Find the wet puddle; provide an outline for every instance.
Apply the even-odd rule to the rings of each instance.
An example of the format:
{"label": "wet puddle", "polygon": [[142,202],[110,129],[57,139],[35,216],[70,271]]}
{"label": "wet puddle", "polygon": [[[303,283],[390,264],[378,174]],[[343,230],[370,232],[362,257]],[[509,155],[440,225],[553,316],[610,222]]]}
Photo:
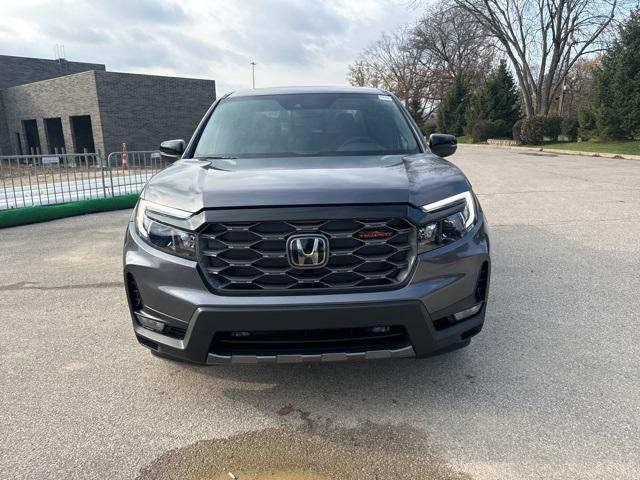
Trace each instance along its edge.
{"label": "wet puddle", "polygon": [[414,480],[419,479],[442,480],[470,480],[469,476],[452,468],[424,432],[408,426],[389,426],[368,423],[358,428],[339,428],[331,425],[321,426],[315,424],[304,427],[281,427],[243,434],[228,438],[202,441],[166,453],[141,470],[138,479],[223,480],[328,480],[372,479]]}

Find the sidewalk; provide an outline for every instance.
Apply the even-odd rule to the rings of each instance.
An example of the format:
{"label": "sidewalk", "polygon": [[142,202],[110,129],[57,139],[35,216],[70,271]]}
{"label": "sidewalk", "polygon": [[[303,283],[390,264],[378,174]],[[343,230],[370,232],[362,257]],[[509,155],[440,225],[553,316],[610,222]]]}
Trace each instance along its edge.
{"label": "sidewalk", "polygon": [[547,148],[543,146],[520,146],[491,144],[458,144],[461,145],[468,145],[476,147],[493,148],[505,149],[519,151],[526,151],[552,153],[556,154],[571,155],[606,158],[621,159],[640,160],[640,155],[632,155],[624,154],[595,152],[567,150],[561,149]]}

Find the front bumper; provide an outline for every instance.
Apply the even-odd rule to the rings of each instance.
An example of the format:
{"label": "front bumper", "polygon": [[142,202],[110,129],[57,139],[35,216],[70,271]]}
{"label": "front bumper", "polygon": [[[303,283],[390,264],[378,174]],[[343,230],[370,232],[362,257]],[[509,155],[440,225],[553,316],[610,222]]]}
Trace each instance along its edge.
{"label": "front bumper", "polygon": [[[260,296],[238,296],[218,295],[208,289],[196,263],[163,253],[145,243],[136,233],[132,223],[127,230],[124,251],[124,273],[134,330],[140,343],[162,354],[201,364],[250,363],[286,363],[335,361],[355,359],[391,358],[433,355],[468,345],[470,337],[479,332],[484,323],[490,266],[489,241],[482,215],[473,230],[459,242],[419,255],[410,281],[403,287],[394,290],[350,293]],[[214,348],[214,336],[219,332],[256,331],[291,331],[329,329],[364,328],[383,325],[401,326],[406,332],[407,342],[390,347],[336,350],[321,352],[271,352],[267,354],[221,353]],[[441,320],[480,303],[482,307],[478,313],[462,321],[443,325]],[[142,326],[140,315],[164,323],[172,334],[158,333]],[[143,306],[138,309],[132,296],[132,279]],[[477,290],[482,280],[484,284],[480,294]]]}

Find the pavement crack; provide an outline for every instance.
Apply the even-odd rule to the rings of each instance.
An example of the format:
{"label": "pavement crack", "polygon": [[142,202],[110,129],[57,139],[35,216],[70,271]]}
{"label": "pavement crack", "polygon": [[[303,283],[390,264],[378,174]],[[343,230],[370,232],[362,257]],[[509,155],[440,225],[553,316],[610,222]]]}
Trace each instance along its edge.
{"label": "pavement crack", "polygon": [[59,285],[57,286],[44,286],[34,282],[28,282],[24,281],[0,286],[0,291],[31,290],[61,290],[84,289],[115,288],[119,288],[123,286],[122,282],[105,282],[86,284]]}

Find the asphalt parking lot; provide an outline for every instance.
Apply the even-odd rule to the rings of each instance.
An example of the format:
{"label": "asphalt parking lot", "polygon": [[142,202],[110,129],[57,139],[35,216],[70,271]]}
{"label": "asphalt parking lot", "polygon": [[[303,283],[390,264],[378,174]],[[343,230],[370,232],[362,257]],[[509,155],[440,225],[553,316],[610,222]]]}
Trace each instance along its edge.
{"label": "asphalt parking lot", "polygon": [[489,309],[484,330],[467,349],[430,359],[320,365],[196,367],[154,358],[135,342],[121,282],[121,241],[130,212],[122,210],[0,231],[0,479],[153,478],[210,479],[225,478],[227,468],[240,479],[417,478],[450,479],[637,479],[640,471],[640,312],[640,161],[582,157],[463,146],[452,160],[464,169],[479,195],[491,223],[493,270]]}

